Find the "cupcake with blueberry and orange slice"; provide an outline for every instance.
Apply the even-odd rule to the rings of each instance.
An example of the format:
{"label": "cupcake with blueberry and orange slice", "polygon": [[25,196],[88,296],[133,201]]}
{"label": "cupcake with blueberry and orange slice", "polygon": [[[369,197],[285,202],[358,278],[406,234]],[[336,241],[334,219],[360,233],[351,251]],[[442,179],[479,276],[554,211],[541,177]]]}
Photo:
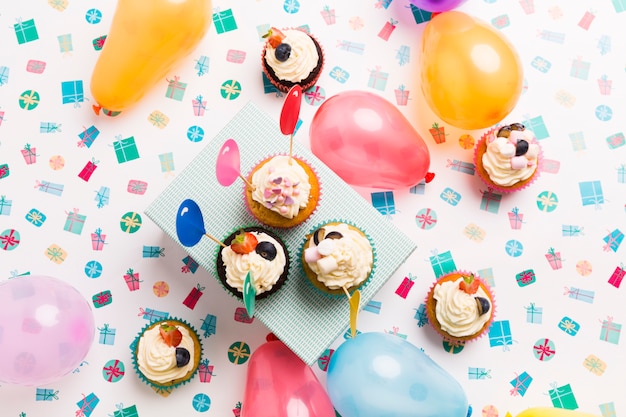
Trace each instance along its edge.
{"label": "cupcake with blueberry and orange slice", "polygon": [[310,88],[318,81],[324,66],[324,55],[323,50],[317,39],[305,30],[296,28],[280,29],[272,27],[264,37],[266,41],[262,53],[262,68],[269,81],[280,91],[287,92],[295,85],[300,85],[304,91]]}
{"label": "cupcake with blueberry and orange slice", "polygon": [[183,320],[176,318],[169,319],[153,322],[144,327],[131,345],[133,364],[138,375],[146,384],[150,386],[158,393],[164,396],[168,395],[177,387],[190,381],[197,374],[202,354],[202,347],[199,335],[193,327]]}
{"label": "cupcake with blueberry and orange slice", "polygon": [[475,274],[462,271],[455,271],[440,277],[430,290],[426,298],[426,312],[430,325],[447,341],[453,343],[463,343],[477,339],[487,332],[495,316],[495,310],[494,297],[489,286]]}

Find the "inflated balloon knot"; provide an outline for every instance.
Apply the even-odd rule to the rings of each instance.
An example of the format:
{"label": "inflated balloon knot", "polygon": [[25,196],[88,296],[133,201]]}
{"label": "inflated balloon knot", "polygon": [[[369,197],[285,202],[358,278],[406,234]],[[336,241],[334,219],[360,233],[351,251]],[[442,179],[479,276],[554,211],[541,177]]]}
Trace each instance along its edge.
{"label": "inflated balloon knot", "polygon": [[426,183],[429,183],[434,179],[435,175],[434,173],[430,172],[428,172],[425,177],[424,179]]}
{"label": "inflated balloon knot", "polygon": [[102,108],[102,106],[98,105],[92,105],[92,108],[94,112],[96,115],[100,115],[100,112]]}

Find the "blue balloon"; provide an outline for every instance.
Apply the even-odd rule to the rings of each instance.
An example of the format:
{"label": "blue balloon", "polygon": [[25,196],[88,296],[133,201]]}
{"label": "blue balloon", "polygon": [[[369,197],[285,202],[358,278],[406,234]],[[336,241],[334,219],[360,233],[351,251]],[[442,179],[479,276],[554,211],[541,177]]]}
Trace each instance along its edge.
{"label": "blue balloon", "polygon": [[178,238],[182,245],[189,247],[197,244],[205,233],[204,221],[202,213],[198,205],[194,200],[186,199],[180,204],[176,218],[176,231]]}
{"label": "blue balloon", "polygon": [[414,345],[395,335],[375,332],[361,334],[342,343],[332,356],[328,367],[327,390],[332,403],[335,408],[342,417],[466,417],[468,413],[468,402],[464,391],[459,383],[448,373]]}

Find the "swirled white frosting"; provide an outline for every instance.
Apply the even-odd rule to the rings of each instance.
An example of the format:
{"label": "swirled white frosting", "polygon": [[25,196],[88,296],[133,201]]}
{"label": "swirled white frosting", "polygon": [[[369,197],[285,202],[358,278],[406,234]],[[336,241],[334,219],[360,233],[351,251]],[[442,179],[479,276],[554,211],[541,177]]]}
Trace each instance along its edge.
{"label": "swirled white frosting", "polygon": [[[307,173],[296,160],[286,155],[279,155],[272,158],[253,174],[251,181],[255,188],[252,194],[252,198],[269,209],[277,213],[286,218],[291,219],[297,215],[301,209],[307,206],[310,194],[311,187]],[[291,165],[289,162],[291,158]]]}
{"label": "swirled white frosting", "polygon": [[275,54],[275,48],[268,43],[265,54],[265,59],[268,65],[272,68],[279,79],[297,83],[307,78],[316,67],[318,65],[319,57],[315,44],[312,39],[306,32],[296,29],[282,30],[286,38],[281,41],[290,45],[291,49],[289,58],[283,62],[277,60]]}
{"label": "swirled white frosting", "polygon": [[493,308],[491,307],[487,313],[480,315],[478,310],[477,303],[474,297],[479,296],[489,300],[490,298],[483,289],[479,287],[477,293],[471,295],[459,289],[460,282],[464,279],[461,277],[454,281],[446,281],[435,285],[433,297],[437,301],[435,311],[437,320],[440,325],[442,330],[452,336],[459,337],[469,336],[477,333],[490,320]]}
{"label": "swirled white frosting", "polygon": [[[373,252],[372,247],[368,238],[358,231],[351,228],[346,224],[341,223],[323,226],[326,235],[333,231],[341,233],[342,238],[338,239],[324,239],[328,241],[332,240],[331,252],[322,256],[323,261],[307,262],[311,270],[317,274],[317,279],[321,282],[328,288],[332,290],[357,286],[367,279],[372,269],[373,261]],[[332,264],[337,266],[329,271],[320,266],[320,262],[327,263],[326,257],[333,258]],[[316,248],[312,235],[309,242],[309,248]]]}
{"label": "swirled white frosting", "polygon": [[483,166],[492,181],[501,186],[512,186],[519,182],[530,178],[536,171],[538,162],[537,157],[539,153],[539,146],[534,140],[534,136],[532,132],[525,129],[523,133],[530,146],[526,156],[528,163],[524,168],[512,168],[511,163],[512,156],[514,156],[515,148],[511,143],[508,138],[502,137],[492,137],[487,139],[487,148],[482,157]]}
{"label": "swirled white frosting", "polygon": [[254,234],[259,243],[263,241],[271,242],[276,247],[277,253],[275,258],[271,261],[264,258],[254,251],[247,254],[237,254],[228,246],[222,249],[221,254],[222,260],[226,268],[226,281],[229,286],[236,288],[239,292],[243,292],[243,286],[246,275],[250,271],[252,277],[257,295],[270,290],[278,280],[283,272],[286,265],[286,255],[281,244],[272,237],[265,233],[259,232],[249,232]]}
{"label": "swirled white frosting", "polygon": [[166,383],[176,379],[184,377],[188,372],[192,371],[195,365],[193,360],[195,352],[194,343],[187,329],[181,326],[176,326],[181,332],[183,337],[179,347],[183,347],[188,350],[191,358],[190,362],[186,365],[182,367],[177,367],[176,362],[176,347],[172,347],[167,345],[160,334],[159,325],[157,325],[143,333],[138,342],[137,355],[137,363],[140,371],[146,378],[159,383]]}

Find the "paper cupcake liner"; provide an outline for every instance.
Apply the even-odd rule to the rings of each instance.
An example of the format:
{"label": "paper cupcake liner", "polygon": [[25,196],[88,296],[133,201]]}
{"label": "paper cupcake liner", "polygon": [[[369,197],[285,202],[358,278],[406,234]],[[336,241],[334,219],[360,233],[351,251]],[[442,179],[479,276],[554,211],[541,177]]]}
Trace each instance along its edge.
{"label": "paper cupcake liner", "polygon": [[532,184],[539,178],[541,170],[538,168],[541,166],[543,158],[543,151],[536,139],[532,142],[540,146],[540,151],[537,159],[537,168],[531,177],[512,186],[504,186],[497,184],[490,179],[488,174],[483,166],[482,160],[482,156],[486,151],[486,145],[487,139],[495,135],[500,128],[499,126],[490,129],[484,134],[481,137],[474,149],[474,163],[476,167],[476,172],[481,180],[487,187],[496,192],[505,194],[519,191],[528,187]]}
{"label": "paper cupcake liner", "polygon": [[319,287],[311,281],[316,278],[308,274],[315,274],[307,267],[303,257],[304,248],[308,240],[308,236],[315,232],[319,228],[332,223],[345,223],[357,229],[366,236],[372,249],[373,258],[371,271],[366,279],[361,283],[358,286],[348,289],[349,294],[357,289],[361,290],[367,286],[371,280],[375,272],[377,264],[377,255],[376,248],[372,239],[364,230],[352,222],[340,219],[333,220],[329,220],[319,223],[306,234],[301,245],[298,252],[300,261],[300,266],[305,275],[305,278],[308,285],[319,293],[332,299],[340,299],[346,297],[346,295],[343,289],[332,290],[325,287],[323,283],[319,282]]}
{"label": "paper cupcake liner", "polygon": [[[477,340],[487,334],[496,316],[496,300],[490,286],[481,278],[475,273],[463,270],[457,270],[444,275],[438,278],[432,285],[429,290],[425,299],[426,309],[426,314],[430,325],[443,339],[443,340],[452,344],[463,344]],[[430,304],[432,299],[432,295],[435,287],[439,282],[448,278],[459,274],[462,275],[468,275],[473,274],[475,279],[479,281],[483,290],[487,293],[491,303],[491,316],[489,320],[480,332],[470,336],[460,337],[455,337],[450,335],[441,329],[434,314],[434,308],[430,308]]]}
{"label": "paper cupcake liner", "polygon": [[[278,291],[286,282],[289,278],[289,270],[291,266],[289,247],[283,238],[270,228],[256,224],[255,224],[234,228],[221,240],[224,242],[231,236],[241,230],[248,231],[252,229],[257,230],[262,230],[279,241],[284,246],[286,262],[284,270],[276,284],[268,291],[266,291],[256,296],[255,300],[260,300],[268,297]],[[215,251],[214,259],[215,275],[226,292],[232,297],[241,301],[243,298],[243,294],[236,289],[227,285],[220,276],[218,265],[218,258],[222,250],[222,246],[218,245]]]}
{"label": "paper cupcake liner", "polygon": [[[299,84],[304,92],[314,86],[321,76],[323,70],[325,65],[325,55],[324,48],[315,36],[308,32],[300,28],[289,27],[291,28],[283,28],[280,30],[299,30],[305,32],[313,41],[315,43],[318,54],[318,64],[313,71],[316,71],[316,75],[309,80],[310,75],[305,79],[306,83],[301,82],[295,83],[288,81],[281,82],[278,78],[269,71],[265,61],[265,56],[268,42],[265,42],[261,53],[261,64],[263,71],[270,83],[280,91],[287,93],[295,84]],[[283,84],[288,83],[292,85]]]}
{"label": "paper cupcake liner", "polygon": [[[292,155],[292,158],[308,167],[313,174],[317,183],[318,197],[312,210],[305,216],[300,215],[300,218],[296,217],[297,220],[284,218],[277,213],[273,214],[270,214],[271,221],[265,221],[258,216],[250,206],[250,200],[247,196],[247,186],[245,183],[243,189],[245,206],[248,213],[264,225],[279,229],[285,229],[294,227],[302,224],[309,220],[316,211],[323,197],[322,184],[318,172],[308,160],[298,155]],[[275,153],[256,162],[246,176],[246,179],[250,180],[253,171],[262,164],[276,156],[283,155],[289,155],[286,153]]]}
{"label": "paper cupcake liner", "polygon": [[[160,395],[167,396],[176,388],[189,382],[195,377],[198,372],[200,363],[203,353],[203,348],[201,339],[195,327],[186,321],[176,317],[168,317],[167,319],[157,320],[146,324],[136,336],[130,346],[132,362],[133,368],[141,381],[142,381]],[[200,350],[199,359],[192,372],[184,379],[173,384],[160,384],[149,379],[139,370],[139,365],[137,361],[137,349],[140,338],[147,329],[163,322],[177,322],[183,325],[190,330],[197,339]]]}

